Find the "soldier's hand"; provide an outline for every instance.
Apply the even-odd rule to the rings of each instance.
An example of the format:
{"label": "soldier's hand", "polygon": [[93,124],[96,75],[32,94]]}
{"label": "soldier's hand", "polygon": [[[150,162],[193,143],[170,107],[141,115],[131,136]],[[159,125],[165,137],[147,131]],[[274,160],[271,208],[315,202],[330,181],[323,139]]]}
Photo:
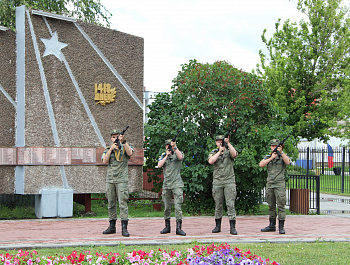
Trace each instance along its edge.
{"label": "soldier's hand", "polygon": [[278,146],[277,151],[281,153],[282,153],[282,146]]}
{"label": "soldier's hand", "polygon": [[122,143],[125,139],[126,141],[125,135],[119,135],[119,141]]}
{"label": "soldier's hand", "polygon": [[115,143],[113,143],[110,149],[113,150],[118,149],[118,145]]}
{"label": "soldier's hand", "polygon": [[171,141],[171,145],[173,149],[176,147],[176,141],[172,142],[174,141]]}
{"label": "soldier's hand", "polygon": [[276,152],[275,152],[271,154],[271,158],[273,159],[277,157],[278,156]]}

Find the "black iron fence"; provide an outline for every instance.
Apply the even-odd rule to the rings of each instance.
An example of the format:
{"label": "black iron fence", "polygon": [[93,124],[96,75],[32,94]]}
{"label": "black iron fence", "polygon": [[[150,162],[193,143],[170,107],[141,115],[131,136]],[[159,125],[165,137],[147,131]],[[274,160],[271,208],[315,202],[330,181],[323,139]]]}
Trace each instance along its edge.
{"label": "black iron fence", "polygon": [[350,176],[349,171],[350,149],[343,147],[338,147],[332,148],[329,146],[326,148],[310,148],[308,147],[299,149],[299,156],[297,160],[292,162],[292,167],[287,171],[292,175],[304,175],[309,176],[316,175],[320,175],[320,191],[327,193],[350,193]]}
{"label": "black iron fence", "polygon": [[320,175],[289,175],[289,179],[286,183],[287,195],[287,203],[290,207],[290,210],[299,213],[307,214],[310,209],[314,209],[317,214],[320,214]]}

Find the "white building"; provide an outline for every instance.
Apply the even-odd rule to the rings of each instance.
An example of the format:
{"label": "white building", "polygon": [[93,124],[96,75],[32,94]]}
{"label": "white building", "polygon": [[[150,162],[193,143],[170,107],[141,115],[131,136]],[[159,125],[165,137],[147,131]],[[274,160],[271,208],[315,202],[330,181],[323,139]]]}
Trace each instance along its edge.
{"label": "white building", "polygon": [[145,125],[148,121],[148,119],[147,115],[149,112],[148,104],[149,106],[155,99],[157,94],[158,95],[160,93],[165,93],[163,92],[158,92],[148,91],[144,90],[144,98],[143,102],[144,114],[144,123]]}
{"label": "white building", "polygon": [[339,138],[334,137],[330,137],[330,140],[326,143],[317,139],[313,140],[314,141],[309,141],[305,139],[301,139],[298,145],[298,148],[304,148],[308,147],[313,148],[327,148],[327,144],[329,144],[332,148],[334,147],[338,147],[347,145],[349,142],[349,140],[342,140]]}

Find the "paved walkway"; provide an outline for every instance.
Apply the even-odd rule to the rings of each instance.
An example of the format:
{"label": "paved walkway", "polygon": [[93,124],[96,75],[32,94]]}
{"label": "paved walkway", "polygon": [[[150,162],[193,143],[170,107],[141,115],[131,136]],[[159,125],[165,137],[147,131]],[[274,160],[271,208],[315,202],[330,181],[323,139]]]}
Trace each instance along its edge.
{"label": "paved walkway", "polygon": [[183,221],[183,229],[188,236],[176,236],[175,231],[176,226],[174,217],[171,221],[172,232],[161,236],[160,231],[164,226],[164,220],[160,218],[130,218],[128,230],[131,236],[127,238],[121,235],[121,225],[119,219],[117,223],[117,234],[103,235],[102,231],[106,229],[109,224],[107,218],[99,219],[78,219],[68,218],[62,219],[58,218],[25,220],[12,220],[0,221],[0,250],[12,249],[29,248],[80,246],[103,245],[116,245],[121,243],[127,245],[143,245],[189,243],[195,241],[201,243],[222,243],[226,242],[230,244],[274,242],[278,243],[328,241],[339,242],[350,242],[350,213],[350,199],[342,196],[327,195],[321,194],[321,213],[329,211],[334,214],[312,215],[288,215],[285,224],[286,234],[281,236],[278,232],[261,233],[260,229],[268,225],[268,216],[237,216],[237,227],[238,235],[234,236],[229,233],[229,222],[227,217],[223,217],[222,232],[217,234],[210,233],[215,223],[213,217],[186,217]]}
{"label": "paved walkway", "polygon": [[117,222],[117,234],[103,235],[102,231],[108,226],[108,219],[50,219],[15,221],[0,221],[0,249],[55,247],[76,246],[109,245],[123,244],[128,245],[136,245],[188,243],[195,241],[202,243],[253,243],[274,242],[278,243],[289,242],[339,241],[350,242],[350,216],[316,215],[301,216],[293,215],[288,217],[285,225],[286,235],[281,235],[277,232],[263,233],[259,230],[268,224],[268,216],[237,216],[237,227],[238,235],[234,236],[229,234],[229,223],[227,217],[223,219],[222,232],[217,234],[210,233],[214,226],[214,217],[189,217],[183,219],[183,229],[188,236],[175,236],[175,220],[171,219],[172,232],[163,236],[159,232],[164,226],[164,220],[160,218],[136,218],[130,219],[128,229],[131,236],[127,238],[121,236],[120,221]]}

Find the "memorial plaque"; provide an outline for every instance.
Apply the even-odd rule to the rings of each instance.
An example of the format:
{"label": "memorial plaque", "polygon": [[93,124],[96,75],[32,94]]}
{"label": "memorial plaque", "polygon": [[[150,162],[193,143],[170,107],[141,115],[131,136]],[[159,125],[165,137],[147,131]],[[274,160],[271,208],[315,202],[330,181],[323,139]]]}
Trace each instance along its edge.
{"label": "memorial plaque", "polygon": [[0,148],[0,165],[16,165],[17,161],[16,162],[16,157],[17,153],[15,148]]}
{"label": "memorial plaque", "polygon": [[96,162],[96,149],[94,148],[72,148],[71,161],[71,163],[75,165],[84,164],[95,164]]}
{"label": "memorial plaque", "polygon": [[40,164],[45,164],[45,148],[39,147],[33,147],[35,148],[31,148],[31,164],[37,165]]}
{"label": "memorial plaque", "polygon": [[104,165],[101,158],[105,149],[105,148],[100,147],[96,149],[96,164],[99,165]]}
{"label": "memorial plaque", "polygon": [[45,164],[45,148],[39,147],[30,147],[32,148],[19,147],[18,150],[18,164],[21,165],[41,165]]}
{"label": "memorial plaque", "polygon": [[83,163],[93,164],[96,163],[96,149],[94,148],[85,148],[84,147],[83,152],[84,150]]}
{"label": "memorial plaque", "polygon": [[57,148],[46,148],[46,164],[53,165],[55,165],[57,160]]}
{"label": "memorial plaque", "polygon": [[57,148],[58,152],[57,151],[58,156],[57,159],[57,163],[60,165],[67,165],[71,164],[71,148]]}
{"label": "memorial plaque", "polygon": [[24,148],[20,147],[18,150],[18,165],[71,165],[71,148],[59,148],[55,147],[51,148],[37,147]]}

